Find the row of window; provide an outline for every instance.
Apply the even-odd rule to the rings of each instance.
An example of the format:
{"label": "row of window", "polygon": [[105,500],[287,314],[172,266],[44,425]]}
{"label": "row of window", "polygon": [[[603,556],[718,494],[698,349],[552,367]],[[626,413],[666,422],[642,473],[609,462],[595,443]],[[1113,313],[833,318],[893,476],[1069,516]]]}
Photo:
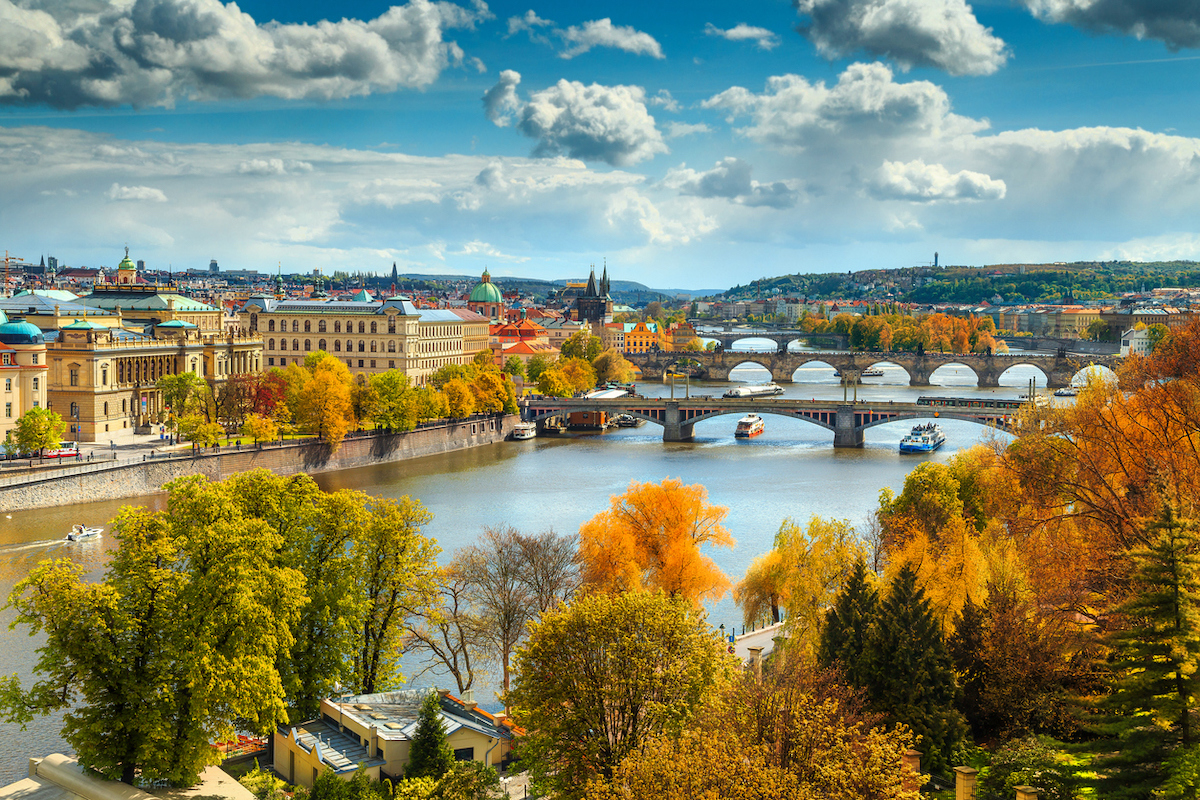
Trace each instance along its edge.
{"label": "row of window", "polygon": [[[388,333],[396,334],[396,322],[394,316],[388,318]],[[291,332],[301,332],[301,320],[291,320]],[[319,320],[317,324],[317,332],[327,332],[327,320]],[[377,321],[370,321],[369,326],[369,333],[374,334],[379,333]],[[342,324],[340,320],[334,320],[333,333],[342,333]],[[311,332],[312,328],[311,320],[303,320],[303,332]],[[367,324],[362,321],[358,321],[358,333],[367,333]],[[288,320],[281,320],[279,324],[279,332],[286,332],[288,328]],[[268,332],[276,332],[276,321],[272,318],[268,323]],[[354,322],[346,322],[345,333],[353,333]]]}
{"label": "row of window", "polygon": [[[373,359],[369,360],[369,369],[377,369],[377,360]],[[396,362],[393,360],[388,360],[387,365],[387,369],[396,369]],[[282,367],[287,365],[287,358],[280,358],[278,366]],[[275,358],[272,357],[267,360],[269,366],[276,366]],[[347,366],[353,370],[354,364],[351,359],[346,359]],[[364,360],[359,359],[357,363],[358,368],[364,368]],[[294,363],[301,363],[301,359],[294,359]]]}
{"label": "row of window", "polygon": [[[388,353],[403,352],[403,342],[398,348],[395,340],[388,340],[386,349]],[[383,343],[372,340],[369,344],[369,352],[384,351]],[[333,352],[342,352],[342,344],[340,340],[333,340]],[[322,339],[317,341],[317,350],[327,351],[326,340]],[[279,339],[279,350],[289,350],[288,341],[284,339]],[[301,347],[299,339],[294,339],[291,344],[291,350],[300,351]],[[306,339],[303,343],[303,351],[308,352],[312,351],[311,340]],[[367,352],[367,342],[360,340],[358,344],[358,352]],[[346,352],[354,352],[354,342],[348,339],[345,344]],[[275,339],[268,339],[267,348],[270,352],[276,349]]]}

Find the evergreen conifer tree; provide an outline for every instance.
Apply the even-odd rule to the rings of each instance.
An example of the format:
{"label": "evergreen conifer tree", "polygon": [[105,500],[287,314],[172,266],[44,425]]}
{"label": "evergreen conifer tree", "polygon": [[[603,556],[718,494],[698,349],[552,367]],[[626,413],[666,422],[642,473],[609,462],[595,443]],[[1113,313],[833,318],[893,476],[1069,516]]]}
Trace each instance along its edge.
{"label": "evergreen conifer tree", "polygon": [[419,713],[418,722],[410,748],[410,760],[405,772],[405,778],[431,777],[438,780],[454,766],[454,756],[446,740],[446,731],[440,712],[439,698],[437,692],[430,692],[422,702]]}
{"label": "evergreen conifer tree", "polygon": [[864,658],[869,631],[878,611],[878,594],[868,580],[868,573],[864,560],[860,557],[855,564],[852,572],[827,614],[819,646],[818,658],[823,667],[839,666],[848,682],[859,688],[866,686],[869,667]]}
{"label": "evergreen conifer tree", "polygon": [[948,769],[951,750],[963,737],[966,726],[955,706],[958,693],[949,653],[934,613],[917,582],[916,573],[907,565],[896,574],[886,598],[880,605],[866,645],[867,678],[865,683],[871,705],[895,723],[903,723],[921,738],[917,748],[924,752],[923,766],[933,770]]}
{"label": "evergreen conifer tree", "polygon": [[1191,745],[1198,738],[1189,719],[1200,685],[1200,555],[1196,554],[1200,541],[1193,522],[1180,520],[1168,505],[1158,522],[1150,526],[1150,546],[1134,551],[1133,595],[1116,610],[1128,623],[1111,637],[1115,654],[1113,691],[1100,705],[1107,715],[1099,729],[1109,737],[1097,745],[1107,752],[1098,765],[1102,770],[1101,793],[1105,797],[1149,798],[1168,776],[1166,765],[1173,750]]}

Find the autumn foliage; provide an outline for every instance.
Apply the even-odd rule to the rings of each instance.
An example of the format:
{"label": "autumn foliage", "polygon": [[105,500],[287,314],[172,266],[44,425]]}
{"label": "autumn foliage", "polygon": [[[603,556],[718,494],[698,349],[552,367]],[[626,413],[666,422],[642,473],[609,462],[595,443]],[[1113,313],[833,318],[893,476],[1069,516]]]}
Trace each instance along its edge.
{"label": "autumn foliage", "polygon": [[660,484],[632,482],[624,494],[612,497],[610,508],[592,518],[580,528],[580,557],[585,586],[604,592],[660,590],[698,605],[703,600],[720,598],[730,587],[730,581],[701,549],[705,546],[733,547],[734,540],[722,523],[727,513],[725,507],[708,505],[706,489],[700,485],[685,486],[679,479],[666,479]]}

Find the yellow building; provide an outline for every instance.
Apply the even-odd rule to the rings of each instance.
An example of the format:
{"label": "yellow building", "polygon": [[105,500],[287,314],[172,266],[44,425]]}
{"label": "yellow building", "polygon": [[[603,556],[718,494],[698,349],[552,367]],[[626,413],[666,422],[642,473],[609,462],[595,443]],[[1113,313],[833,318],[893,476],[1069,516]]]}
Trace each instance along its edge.
{"label": "yellow building", "polygon": [[669,341],[669,349],[675,351],[683,351],[689,343],[698,340],[698,336],[693,326],[687,322],[683,322],[670,325],[668,333]]}
{"label": "yellow building", "polygon": [[[361,766],[372,779],[400,778],[409,761],[411,742],[416,730],[419,709],[427,690],[408,690],[321,700],[320,718],[276,730],[274,742],[274,770],[291,784],[311,788],[322,771],[331,770],[348,781]],[[439,692],[439,706],[447,742],[459,761],[478,761],[491,766],[498,766],[509,758],[515,732],[511,722],[482,710],[469,698],[458,699],[446,692]]]}
{"label": "yellow building", "polygon": [[0,418],[0,437],[6,439],[15,426],[16,420],[32,408],[46,406],[46,345],[42,331],[30,323],[5,320],[0,326],[0,379],[3,392],[4,414]]}
{"label": "yellow building", "polygon": [[661,348],[658,323],[643,321],[635,323],[624,323],[624,339],[625,353],[643,353]]}
{"label": "yellow building", "polygon": [[262,340],[258,337],[203,332],[193,324],[173,319],[154,326],[146,332],[131,331],[81,318],[48,334],[50,341],[45,345],[47,404],[68,423],[68,437],[82,442],[105,442],[122,432],[150,432],[149,426],[161,422],[167,410],[156,382],[163,376],[192,372],[214,385],[234,375],[258,373],[262,370]]}
{"label": "yellow building", "polygon": [[239,310],[241,329],[264,340],[265,369],[301,362],[309,353],[322,350],[344,360],[352,374],[369,375],[396,368],[410,377],[415,385],[423,385],[430,374],[447,364],[469,364],[478,352],[488,348],[488,320],[469,310],[428,310],[416,308],[407,297],[394,297],[381,301],[369,299],[341,300],[313,299],[285,300],[256,295]]}

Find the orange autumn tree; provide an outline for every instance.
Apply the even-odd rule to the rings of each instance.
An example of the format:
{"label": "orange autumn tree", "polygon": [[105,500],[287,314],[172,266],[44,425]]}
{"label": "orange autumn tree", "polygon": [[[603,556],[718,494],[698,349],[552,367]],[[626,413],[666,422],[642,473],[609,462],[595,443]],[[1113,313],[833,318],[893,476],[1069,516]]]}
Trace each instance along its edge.
{"label": "orange autumn tree", "polygon": [[703,600],[720,598],[731,586],[730,581],[701,549],[703,545],[732,547],[735,541],[722,523],[728,513],[728,508],[707,504],[707,490],[700,484],[685,486],[680,479],[667,479],[660,484],[632,482],[624,494],[612,496],[610,508],[598,514],[580,528],[580,558],[585,586],[605,592],[660,590],[673,597],[683,598],[697,605]]}

